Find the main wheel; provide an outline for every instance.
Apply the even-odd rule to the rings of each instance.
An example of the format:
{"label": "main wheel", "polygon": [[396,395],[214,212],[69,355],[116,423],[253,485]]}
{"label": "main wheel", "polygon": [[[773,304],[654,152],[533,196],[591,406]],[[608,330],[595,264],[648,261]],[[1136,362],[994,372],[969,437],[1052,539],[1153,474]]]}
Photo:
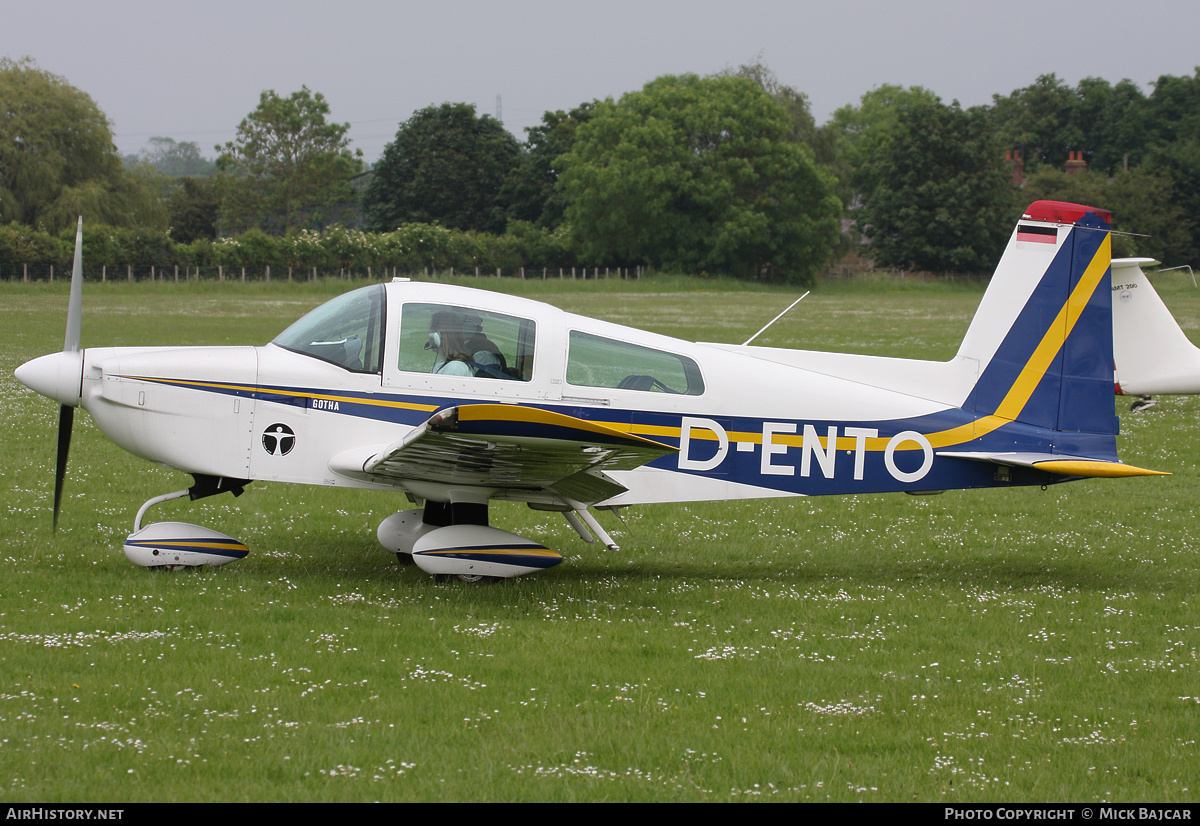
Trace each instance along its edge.
{"label": "main wheel", "polygon": [[502,581],[502,577],[479,575],[481,574],[436,574],[434,580],[440,583],[450,582],[455,580],[470,583],[490,583]]}

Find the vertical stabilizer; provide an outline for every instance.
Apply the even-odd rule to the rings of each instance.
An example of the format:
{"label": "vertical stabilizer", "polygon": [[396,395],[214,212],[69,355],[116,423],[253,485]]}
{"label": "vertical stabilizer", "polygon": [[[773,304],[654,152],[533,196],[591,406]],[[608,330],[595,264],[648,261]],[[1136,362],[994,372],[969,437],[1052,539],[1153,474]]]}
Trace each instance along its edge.
{"label": "vertical stabilizer", "polygon": [[1113,406],[1113,352],[1112,303],[1109,275],[1111,256],[1109,213],[1089,206],[1041,200],[1032,204],[1017,225],[957,356],[978,361],[982,372],[963,406],[966,410],[1060,431],[1105,434],[1118,432]]}
{"label": "vertical stabilizer", "polygon": [[1113,323],[1117,389],[1120,393],[1136,395],[1165,394],[1200,394],[1200,351],[1187,337],[1151,284],[1141,266],[1158,265],[1156,260],[1146,258],[1114,259],[1112,266]]}

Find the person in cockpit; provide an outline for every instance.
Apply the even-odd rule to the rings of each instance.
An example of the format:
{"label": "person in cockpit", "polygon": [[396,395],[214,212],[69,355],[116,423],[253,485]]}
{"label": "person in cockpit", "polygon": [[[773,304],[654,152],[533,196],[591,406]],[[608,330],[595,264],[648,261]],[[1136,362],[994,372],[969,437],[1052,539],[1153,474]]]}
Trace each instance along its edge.
{"label": "person in cockpit", "polygon": [[474,376],[476,371],[469,363],[474,360],[467,344],[467,335],[464,316],[451,311],[438,311],[431,316],[428,340],[424,347],[435,351],[436,359],[431,373],[456,376]]}
{"label": "person in cockpit", "polygon": [[[483,318],[477,315],[469,315],[464,317],[464,331],[470,336],[466,342],[467,349],[472,355],[472,361],[481,366],[491,368],[495,371],[503,372],[507,366],[506,360],[500,349],[483,331]],[[494,372],[490,370],[486,370],[482,372],[477,371],[477,375]]]}

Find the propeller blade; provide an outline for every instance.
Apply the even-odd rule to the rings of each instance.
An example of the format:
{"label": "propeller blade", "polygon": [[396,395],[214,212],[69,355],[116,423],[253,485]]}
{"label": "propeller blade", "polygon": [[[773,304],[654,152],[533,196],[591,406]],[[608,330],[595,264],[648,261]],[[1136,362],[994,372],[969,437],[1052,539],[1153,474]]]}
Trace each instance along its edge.
{"label": "propeller blade", "polygon": [[[70,288],[66,329],[64,340],[64,352],[79,352],[81,337],[82,291],[83,272],[82,267],[82,215],[78,219],[71,284]],[[60,406],[52,530],[56,532],[68,458],[74,413],[74,407],[66,404]]]}
{"label": "propeller blade", "polygon": [[60,410],[54,499],[53,510],[53,530],[56,531],[66,470],[73,421],[74,407],[67,405],[61,405]]}
{"label": "propeller blade", "polygon": [[72,277],[70,289],[66,330],[64,342],[64,352],[74,352],[80,350],[81,332],[82,298],[82,283],[83,279],[82,262],[82,215],[78,220]]}

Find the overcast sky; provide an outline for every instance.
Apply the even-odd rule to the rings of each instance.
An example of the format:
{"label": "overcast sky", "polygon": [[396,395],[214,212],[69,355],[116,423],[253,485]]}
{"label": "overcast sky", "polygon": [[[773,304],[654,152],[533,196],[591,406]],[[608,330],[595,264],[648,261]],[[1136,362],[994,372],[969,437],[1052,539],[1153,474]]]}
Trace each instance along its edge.
{"label": "overcast sky", "polygon": [[1086,76],[1134,80],[1149,94],[1151,82],[1162,74],[1191,76],[1200,62],[1200,1],[1180,0],[1027,2],[1016,0],[976,3],[935,0],[725,0],[607,0],[598,3],[581,0],[344,0],[318,3],[311,0],[140,0],[40,3],[0,0],[0,56],[27,57],[90,94],[111,121],[120,152],[136,153],[155,135],[199,143],[205,156],[215,157],[214,145],[228,141],[266,88],[285,96],[303,85],[327,98],[335,122],[350,122],[352,143],[372,162],[414,110],[448,101],[474,103],[478,112],[497,115],[518,138],[548,110],[567,109],[594,98],[618,97],[662,74],[708,74],[761,57],[783,82],[808,94],[817,123],[879,84],[920,85],[965,106],[985,104],[1050,72],[1073,85]]}

